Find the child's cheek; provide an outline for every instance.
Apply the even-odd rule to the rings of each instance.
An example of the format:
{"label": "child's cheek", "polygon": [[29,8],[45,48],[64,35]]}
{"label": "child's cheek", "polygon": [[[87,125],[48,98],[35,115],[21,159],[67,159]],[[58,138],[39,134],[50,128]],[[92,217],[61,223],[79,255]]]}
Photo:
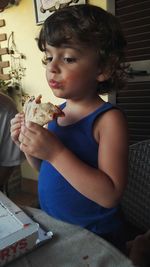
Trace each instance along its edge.
{"label": "child's cheek", "polygon": [[67,76],[63,81],[63,83],[68,83],[66,84],[70,83],[68,84],[72,83],[77,82],[79,78],[79,75],[75,74],[77,73],[73,73],[69,75],[67,75]]}

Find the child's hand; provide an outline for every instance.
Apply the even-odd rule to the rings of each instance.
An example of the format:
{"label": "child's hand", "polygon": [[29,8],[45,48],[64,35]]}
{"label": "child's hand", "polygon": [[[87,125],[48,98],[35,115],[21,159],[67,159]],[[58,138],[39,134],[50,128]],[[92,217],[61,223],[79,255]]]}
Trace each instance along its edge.
{"label": "child's hand", "polygon": [[20,113],[16,114],[14,118],[11,121],[11,125],[10,129],[11,135],[12,140],[19,146],[20,146],[19,137],[21,129],[21,125],[25,124],[24,123],[24,113]]}
{"label": "child's hand", "polygon": [[48,131],[48,130],[37,124],[32,122],[28,122],[26,125],[22,125],[21,130],[21,132],[19,136],[20,145],[20,149],[25,153],[29,155],[42,160],[46,160],[50,162],[52,162],[55,157],[61,152],[64,147],[63,145],[56,136],[52,133]]}
{"label": "child's hand", "polygon": [[127,248],[129,252],[129,257],[133,262],[136,265],[142,267],[146,267],[150,266],[150,229],[149,231],[142,235],[138,235],[134,240],[128,242],[127,244]]}

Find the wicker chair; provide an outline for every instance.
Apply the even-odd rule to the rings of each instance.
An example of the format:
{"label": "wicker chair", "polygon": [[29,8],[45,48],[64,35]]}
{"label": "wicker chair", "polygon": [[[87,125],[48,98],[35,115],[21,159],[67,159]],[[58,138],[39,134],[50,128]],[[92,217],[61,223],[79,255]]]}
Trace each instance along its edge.
{"label": "wicker chair", "polygon": [[142,232],[146,231],[146,230],[150,229],[150,140],[146,140],[134,144],[130,146],[129,151],[129,166],[128,181],[128,185],[123,198],[122,202],[122,206],[123,212],[127,221],[130,224],[134,227],[138,229]]}

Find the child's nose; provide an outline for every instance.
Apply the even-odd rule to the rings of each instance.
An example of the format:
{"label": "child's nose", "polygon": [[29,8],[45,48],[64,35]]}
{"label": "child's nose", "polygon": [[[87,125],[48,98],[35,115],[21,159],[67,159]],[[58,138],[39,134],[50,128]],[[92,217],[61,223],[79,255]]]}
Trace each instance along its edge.
{"label": "child's nose", "polygon": [[60,72],[59,64],[57,60],[52,60],[48,65],[48,70],[53,73]]}

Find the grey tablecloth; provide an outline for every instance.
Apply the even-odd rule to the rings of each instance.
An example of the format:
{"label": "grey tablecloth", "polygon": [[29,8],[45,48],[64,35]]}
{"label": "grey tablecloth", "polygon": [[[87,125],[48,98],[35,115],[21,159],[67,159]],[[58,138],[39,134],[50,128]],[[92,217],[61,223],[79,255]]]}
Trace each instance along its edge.
{"label": "grey tablecloth", "polygon": [[42,246],[36,249],[30,253],[14,261],[7,266],[12,267],[133,267],[133,266],[129,259],[122,254],[108,243],[101,238],[97,236],[86,230],[80,228],[54,219],[46,214],[40,210],[32,208],[27,208],[37,221],[38,221],[54,233],[54,237]]}

